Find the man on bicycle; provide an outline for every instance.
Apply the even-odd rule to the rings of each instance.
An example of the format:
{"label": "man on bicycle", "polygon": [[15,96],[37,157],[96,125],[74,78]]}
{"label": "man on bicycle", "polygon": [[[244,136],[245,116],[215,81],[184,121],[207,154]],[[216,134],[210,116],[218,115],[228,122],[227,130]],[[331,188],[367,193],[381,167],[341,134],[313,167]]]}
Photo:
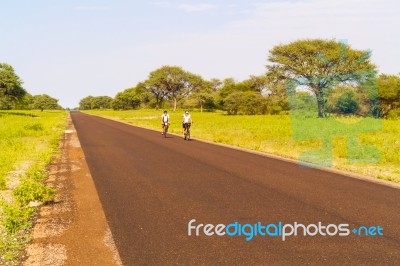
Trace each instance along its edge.
{"label": "man on bicycle", "polygon": [[183,116],[182,130],[183,136],[185,133],[185,131],[188,126],[189,128],[192,122],[193,122],[190,115],[188,111],[186,110]]}
{"label": "man on bicycle", "polygon": [[161,133],[163,136],[164,132],[164,127],[169,125],[169,115],[166,110],[164,110],[164,114],[163,112],[161,119],[162,117],[162,131]]}

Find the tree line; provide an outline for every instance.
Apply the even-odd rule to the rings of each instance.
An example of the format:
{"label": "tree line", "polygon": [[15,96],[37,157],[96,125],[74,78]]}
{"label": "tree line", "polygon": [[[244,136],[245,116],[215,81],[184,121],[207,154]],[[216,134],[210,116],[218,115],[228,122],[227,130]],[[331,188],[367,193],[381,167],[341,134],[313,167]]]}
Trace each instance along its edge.
{"label": "tree line", "polygon": [[[400,117],[400,75],[378,74],[378,69],[371,61],[371,52],[353,49],[350,45],[333,40],[305,39],[275,46],[270,50],[265,74],[259,75],[252,75],[244,81],[237,81],[232,78],[207,80],[196,74],[177,66],[163,66],[149,73],[148,78],[132,87],[119,92],[114,97],[104,96],[89,96],[80,100],[79,109],[106,109],[125,110],[143,108],[182,108],[206,110],[223,110],[232,115],[279,114],[298,109],[308,109],[316,113],[319,118],[334,114],[346,114],[390,118]],[[62,109],[57,100],[47,95],[30,95],[22,86],[22,82],[10,65],[0,62],[0,109]]]}
{"label": "tree line", "polygon": [[91,109],[104,109],[125,110],[143,108],[197,108],[201,110],[224,110],[230,115],[281,114],[297,108],[313,109],[318,117],[324,117],[333,114],[346,114],[390,118],[400,117],[400,75],[394,75],[378,74],[378,69],[371,61],[371,52],[353,49],[350,45],[333,40],[311,39],[305,39],[273,47],[269,54],[265,75],[252,75],[248,79],[239,82],[232,78],[206,80],[199,75],[185,70],[177,66],[163,66],[149,73],[148,79],[118,93],[113,98],[105,96],[94,97],[90,96],[83,98],[80,102],[79,108],[84,110]]}
{"label": "tree line", "polygon": [[22,85],[23,83],[19,76],[16,74],[14,69],[11,65],[4,63],[0,63],[0,110],[30,110],[34,109],[45,110],[58,110],[63,108],[58,104],[58,100],[50,96],[45,94],[39,95],[31,95],[24,89]]}

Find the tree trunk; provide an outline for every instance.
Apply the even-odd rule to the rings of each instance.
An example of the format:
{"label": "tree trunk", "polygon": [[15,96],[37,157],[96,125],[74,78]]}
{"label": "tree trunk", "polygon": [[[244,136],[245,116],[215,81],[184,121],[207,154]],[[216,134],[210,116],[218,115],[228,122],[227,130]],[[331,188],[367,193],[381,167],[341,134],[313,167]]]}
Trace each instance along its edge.
{"label": "tree trunk", "polygon": [[155,107],[157,111],[159,108],[159,104],[160,100],[159,97],[160,99],[159,95],[157,95],[155,96],[156,100],[156,106]]}
{"label": "tree trunk", "polygon": [[203,112],[203,104],[200,105],[201,113]]}
{"label": "tree trunk", "polygon": [[177,105],[177,100],[176,96],[173,96],[174,104],[173,112],[174,111],[176,111]]}
{"label": "tree trunk", "polygon": [[322,91],[319,91],[316,95],[317,99],[318,109],[318,117],[323,118],[321,117],[325,117],[325,103]]}

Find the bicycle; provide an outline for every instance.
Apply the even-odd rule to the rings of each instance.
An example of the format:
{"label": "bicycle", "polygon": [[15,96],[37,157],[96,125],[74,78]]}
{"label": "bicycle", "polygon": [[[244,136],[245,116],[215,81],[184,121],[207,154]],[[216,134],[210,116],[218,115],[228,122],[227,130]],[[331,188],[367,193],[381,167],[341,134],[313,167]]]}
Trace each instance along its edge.
{"label": "bicycle", "polygon": [[184,135],[184,140],[188,140],[189,142],[190,138],[190,131],[191,123],[185,123],[184,126],[185,126]]}
{"label": "bicycle", "polygon": [[164,123],[163,132],[164,138],[168,137],[167,136],[168,129],[169,127],[169,123],[167,122]]}

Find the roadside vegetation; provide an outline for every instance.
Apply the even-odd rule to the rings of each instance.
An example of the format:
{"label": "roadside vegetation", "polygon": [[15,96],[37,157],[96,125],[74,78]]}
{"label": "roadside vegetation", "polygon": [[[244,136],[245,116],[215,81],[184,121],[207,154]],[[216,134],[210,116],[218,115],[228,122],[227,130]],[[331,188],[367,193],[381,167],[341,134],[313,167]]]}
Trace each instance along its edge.
{"label": "roadside vegetation", "polygon": [[[48,95],[32,95],[23,88],[23,83],[12,66],[6,63],[0,63],[0,265],[11,265],[18,264],[22,250],[30,239],[30,231],[32,218],[36,211],[35,207],[50,201],[55,197],[55,190],[46,186],[43,182],[47,179],[46,167],[52,160],[57,151],[61,133],[64,127],[67,114],[58,103],[58,100]],[[60,110],[58,111],[43,111],[45,110]],[[26,111],[28,110],[41,110],[39,111]]]}
{"label": "roadside vegetation", "polygon": [[[79,109],[146,127],[158,129],[161,109],[171,110],[172,132],[179,133],[180,113],[174,111],[183,109],[198,110],[193,116],[195,123],[192,133],[199,138],[292,158],[324,167],[334,167],[384,179],[399,182],[400,178],[399,162],[400,102],[400,75],[378,74],[378,68],[371,60],[371,51],[353,49],[350,45],[333,40],[311,39],[304,39],[285,44],[276,45],[269,52],[265,73],[260,75],[251,75],[247,80],[237,81],[233,78],[217,79],[204,79],[199,75],[175,66],[163,66],[149,73],[148,78],[132,87],[119,92],[113,98],[108,96],[89,96],[81,99]],[[94,111],[111,108],[115,111]]]}
{"label": "roadside vegetation", "polygon": [[65,127],[67,112],[63,111],[0,111],[0,207],[0,265],[11,265],[16,264],[23,248],[30,238],[31,221],[36,212],[36,207],[53,199],[56,191],[52,188],[47,187],[44,183],[47,177],[46,168],[57,153],[60,137]]}
{"label": "roadside vegetation", "polygon": [[[279,115],[239,115],[233,116],[221,111],[215,112],[203,112],[192,110],[191,115],[194,121],[192,129],[193,138],[202,139],[214,142],[226,144],[294,159],[298,159],[301,154],[308,151],[321,148],[323,137],[314,135],[321,130],[321,122],[330,124],[332,127],[342,131],[343,127],[335,127],[336,122],[340,125],[357,125],[360,144],[370,145],[380,151],[376,158],[373,150],[368,154],[357,155],[362,160],[349,161],[347,142],[348,131],[343,135],[336,131],[330,138],[332,142],[332,167],[395,182],[400,182],[400,142],[400,122],[395,120],[383,120],[372,118],[365,118],[360,127],[360,117],[332,117],[322,120],[315,118],[310,120],[306,119],[298,122],[311,123],[306,127],[301,127],[302,133],[296,132],[293,127],[291,116],[285,114]],[[87,113],[125,122],[147,128],[161,130],[161,110],[148,109],[144,110],[117,111],[109,110],[98,110],[84,111]],[[170,129],[171,133],[181,134],[181,126],[183,110],[169,111],[171,124]],[[376,124],[376,121],[383,122],[374,129],[370,131],[370,124]],[[377,160],[363,162],[364,157]],[[310,136],[309,139],[303,136]]]}

